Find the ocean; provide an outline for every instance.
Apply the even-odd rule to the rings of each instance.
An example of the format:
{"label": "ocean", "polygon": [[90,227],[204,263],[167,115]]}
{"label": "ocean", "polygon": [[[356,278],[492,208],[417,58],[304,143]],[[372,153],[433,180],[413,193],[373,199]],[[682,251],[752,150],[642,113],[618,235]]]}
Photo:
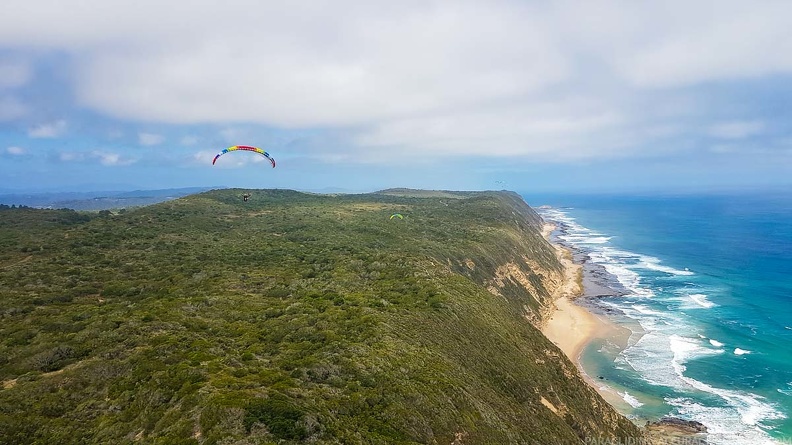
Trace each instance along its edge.
{"label": "ocean", "polygon": [[666,415],[699,421],[708,427],[710,443],[730,445],[792,443],[792,244],[792,193],[748,194],[688,196],[523,196],[547,220],[559,223],[554,237],[571,248],[587,265],[588,273],[599,273],[614,296],[596,298],[593,304],[606,312],[609,318],[632,331],[625,347],[607,339],[592,342],[581,354],[581,366],[594,380],[623,397],[622,412],[639,423]]}

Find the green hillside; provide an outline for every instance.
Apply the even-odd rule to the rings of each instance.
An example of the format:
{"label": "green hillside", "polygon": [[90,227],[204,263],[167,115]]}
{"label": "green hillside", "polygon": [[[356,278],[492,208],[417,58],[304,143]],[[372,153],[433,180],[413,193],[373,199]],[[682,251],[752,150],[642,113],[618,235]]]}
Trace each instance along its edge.
{"label": "green hillside", "polygon": [[[589,438],[638,437],[636,426],[614,412],[579,376],[573,364],[535,328],[560,277],[561,266],[539,232],[541,219],[518,195],[504,192],[423,194],[406,190],[392,190],[378,194],[328,196],[280,190],[253,190],[249,202],[241,200],[242,189],[208,192],[117,214],[87,214],[64,210],[0,209],[0,443],[290,444],[301,443],[574,444]],[[389,219],[397,211],[406,218]]]}

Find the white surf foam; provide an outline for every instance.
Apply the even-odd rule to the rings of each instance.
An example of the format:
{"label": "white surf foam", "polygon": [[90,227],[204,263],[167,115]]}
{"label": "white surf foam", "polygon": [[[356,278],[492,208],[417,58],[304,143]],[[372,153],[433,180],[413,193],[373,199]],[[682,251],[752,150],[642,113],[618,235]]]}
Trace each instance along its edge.
{"label": "white surf foam", "polygon": [[693,275],[695,274],[688,269],[682,270],[676,269],[672,267],[661,264],[661,260],[657,258],[649,256],[643,255],[639,256],[640,261],[637,266],[642,268],[665,273],[673,275],[686,276]]}
{"label": "white surf foam", "polygon": [[692,294],[687,296],[700,307],[709,309],[716,306],[716,304],[712,302],[707,299],[707,295],[703,294]]}
{"label": "white surf foam", "polygon": [[683,337],[675,334],[671,334],[668,339],[670,348],[673,354],[672,365],[677,376],[685,383],[690,384],[689,380],[695,381],[684,376],[684,371],[686,370],[685,363],[692,359],[710,355],[724,353],[723,349],[712,349],[702,346],[700,340],[696,339]]}
{"label": "white surf foam", "polygon": [[639,274],[631,270],[627,267],[616,263],[602,262],[601,264],[607,272],[616,278],[618,282],[634,296],[644,298],[650,298],[655,295],[654,291],[641,285],[641,278]]}
{"label": "white surf foam", "polygon": [[[678,400],[666,401],[671,405],[678,408],[680,414],[689,414],[684,417],[700,421],[712,431],[712,444],[740,444],[742,439],[750,439],[750,445],[772,443],[769,435],[760,428],[763,421],[783,418],[784,414],[760,396],[746,392],[721,389],[685,376],[686,363],[697,358],[725,353],[722,343],[714,339],[709,339],[697,332],[695,327],[688,325],[682,317],[673,321],[670,326],[664,325],[656,314],[644,315],[632,305],[632,310],[624,311],[627,316],[636,317],[647,332],[634,345],[623,352],[616,362],[625,362],[649,383],[674,388],[684,392],[701,391],[717,396],[725,401],[726,406],[706,406],[688,399],[683,404]],[[690,337],[679,336],[676,332],[689,332]],[[672,319],[674,313],[667,313],[662,318]]]}
{"label": "white surf foam", "polygon": [[[784,414],[764,398],[750,392],[719,388],[686,376],[686,363],[696,358],[724,354],[723,343],[702,335],[701,330],[681,311],[669,311],[655,310],[655,304],[642,298],[656,296],[654,290],[641,280],[651,281],[651,277],[642,276],[640,271],[649,270],[676,276],[691,276],[694,272],[666,266],[657,258],[622,250],[611,246],[610,239],[605,243],[590,243],[583,247],[588,252],[591,261],[602,266],[630,292],[630,300],[622,299],[605,303],[620,309],[624,315],[637,321],[644,332],[615,358],[615,366],[634,369],[643,380],[653,385],[670,387],[696,398],[685,397],[665,400],[678,412],[670,414],[699,421],[708,427],[712,444],[742,444],[759,445],[775,443],[762,428],[765,421],[785,418]],[[679,301],[690,308],[710,308],[716,306],[691,282],[692,288],[675,292]],[[567,235],[576,242],[582,244],[583,240],[598,237],[607,238],[606,234],[594,233],[560,212],[560,216],[567,225]],[[724,401],[719,403],[700,402],[695,394],[701,391]],[[662,293],[656,301],[667,302]],[[626,392],[620,396],[633,407],[624,395],[630,395]],[[737,348],[735,354],[748,351]]]}
{"label": "white surf foam", "polygon": [[659,316],[663,316],[664,314],[662,312],[656,311],[649,309],[646,305],[638,304],[631,305],[635,310],[641,314],[646,315]]}
{"label": "white surf foam", "polygon": [[624,401],[632,407],[635,408],[639,408],[645,404],[641,402],[635,397],[630,394],[626,391],[622,392],[617,392],[618,395],[621,396]]}
{"label": "white surf foam", "polygon": [[644,298],[650,298],[655,296],[655,292],[648,287],[643,285],[641,275],[634,270],[640,259],[640,255],[608,246],[601,246],[593,249],[589,254],[590,259],[592,262],[602,266],[611,275],[615,277],[622,286],[636,296]]}
{"label": "white surf foam", "polygon": [[[782,419],[786,416],[761,396],[746,392],[718,388],[684,375],[686,368],[685,363],[702,352],[697,340],[671,335],[671,347],[674,352],[673,366],[680,380],[694,389],[718,396],[727,403],[726,407],[705,406],[688,399],[674,399],[667,402],[707,426],[710,434],[708,438],[715,444],[734,444],[736,438],[750,439],[757,443],[773,443],[768,435],[760,428],[763,421]],[[708,353],[722,353],[724,350],[708,350]]]}
{"label": "white surf foam", "polygon": [[755,423],[749,424],[744,421],[760,417],[764,414],[768,420],[783,418],[782,414],[774,410],[767,411],[764,403],[753,400],[747,400],[741,401],[741,405],[748,416],[745,420],[741,412],[730,407],[721,407],[705,406],[690,399],[682,398],[666,399],[666,402],[675,407],[676,411],[673,415],[684,418],[699,421],[708,428],[707,443],[715,445],[775,445],[779,444],[768,433]]}
{"label": "white surf foam", "polygon": [[604,244],[608,242],[612,237],[605,236],[592,232],[580,232],[578,233],[559,236],[563,240],[573,244]]}
{"label": "white surf foam", "polygon": [[661,330],[648,327],[646,323],[642,321],[642,325],[647,331],[633,346],[623,351],[622,356],[625,362],[639,374],[641,378],[651,384],[675,388],[683,387],[671,365],[673,354],[670,349],[668,335],[663,334]]}
{"label": "white surf foam", "polygon": [[744,355],[752,353],[752,351],[746,350],[739,348],[735,348],[733,352],[734,352],[735,355]]}

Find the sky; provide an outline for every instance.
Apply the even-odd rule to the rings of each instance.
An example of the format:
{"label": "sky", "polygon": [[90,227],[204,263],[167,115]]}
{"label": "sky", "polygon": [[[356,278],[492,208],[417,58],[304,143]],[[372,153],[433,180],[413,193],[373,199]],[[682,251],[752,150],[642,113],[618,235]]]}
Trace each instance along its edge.
{"label": "sky", "polygon": [[[365,191],[394,187],[465,190],[508,189],[529,192],[665,191],[676,192],[786,188],[792,185],[792,7],[789,1],[466,1],[401,0],[226,1],[4,0],[0,24],[0,192],[118,190],[205,186]],[[212,158],[225,147],[239,144],[259,146],[278,161],[274,170],[262,156],[243,152],[228,153],[212,165]]]}

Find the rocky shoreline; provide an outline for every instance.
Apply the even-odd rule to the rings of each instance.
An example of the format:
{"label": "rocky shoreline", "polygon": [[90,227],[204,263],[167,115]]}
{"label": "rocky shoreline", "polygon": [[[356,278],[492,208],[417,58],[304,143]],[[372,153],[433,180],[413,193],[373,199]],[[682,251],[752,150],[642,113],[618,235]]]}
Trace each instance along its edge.
{"label": "rocky shoreline", "polygon": [[708,443],[706,439],[707,428],[699,422],[672,417],[664,417],[655,422],[646,422],[644,429],[651,441],[652,445],[670,444],[705,445]]}
{"label": "rocky shoreline", "polygon": [[[617,317],[624,314],[619,310],[602,303],[602,298],[617,297],[628,295],[627,289],[601,265],[592,262],[588,253],[561,240],[558,236],[569,233],[563,223],[555,222],[556,230],[552,235],[552,242],[560,245],[572,253],[573,262],[582,266],[582,274],[583,294],[574,300],[574,304],[582,307],[593,314]],[[647,421],[643,428],[647,436],[648,444],[655,445],[706,445],[707,427],[700,422],[667,416],[654,421]]]}

